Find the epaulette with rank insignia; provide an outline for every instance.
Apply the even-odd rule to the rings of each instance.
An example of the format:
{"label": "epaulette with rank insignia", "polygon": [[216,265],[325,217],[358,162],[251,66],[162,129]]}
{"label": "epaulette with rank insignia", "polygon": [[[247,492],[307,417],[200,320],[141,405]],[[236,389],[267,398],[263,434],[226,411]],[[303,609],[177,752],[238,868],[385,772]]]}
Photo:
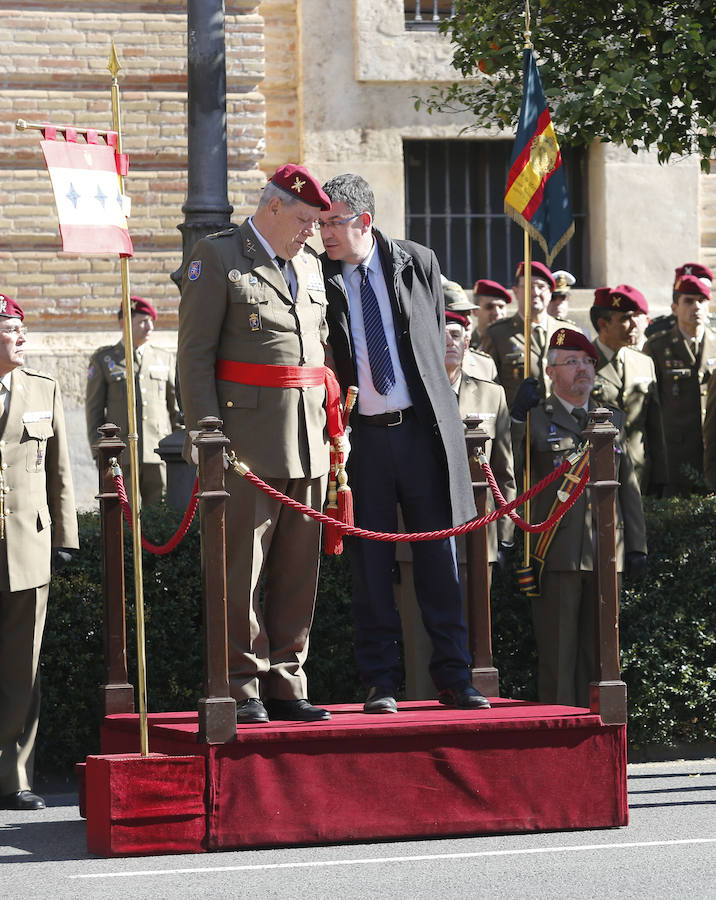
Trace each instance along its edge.
{"label": "epaulette with rank insignia", "polygon": [[211,239],[229,236],[233,234],[237,231],[239,226],[233,223],[227,227],[223,229],[213,233],[207,235],[207,239]]}

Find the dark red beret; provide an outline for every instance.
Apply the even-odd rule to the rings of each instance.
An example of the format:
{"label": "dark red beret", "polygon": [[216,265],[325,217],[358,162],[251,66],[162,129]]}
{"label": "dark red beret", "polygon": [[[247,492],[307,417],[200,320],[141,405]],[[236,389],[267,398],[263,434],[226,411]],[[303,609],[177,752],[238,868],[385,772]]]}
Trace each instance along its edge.
{"label": "dark red beret", "polygon": [[608,307],[612,309],[619,310],[624,312],[631,311],[648,314],[648,304],[642,293],[630,285],[619,285],[610,292]]}
{"label": "dark red beret", "polygon": [[705,282],[702,278],[692,275],[685,275],[678,278],[674,286],[674,291],[683,294],[699,294],[709,300],[711,299],[710,287]]}
{"label": "dark red beret", "polygon": [[498,282],[486,279],[481,279],[475,285],[473,292],[476,297],[488,297],[500,299],[509,304],[512,300],[512,294]]}
{"label": "dark red beret", "polygon": [[[157,318],[157,313],[155,307],[147,300],[138,296],[130,296],[130,308],[132,314],[149,315],[155,322]],[[122,305],[118,312],[118,318],[122,319],[123,311]]]}
{"label": "dark red beret", "polygon": [[[556,286],[555,280],[551,272],[547,266],[540,262],[536,261],[532,261],[531,266],[531,273],[533,277],[539,277],[545,280],[549,283],[551,291],[554,291]],[[524,274],[524,261],[521,261],[518,266],[515,275],[516,280],[520,276]]]}
{"label": "dark red beret", "polygon": [[323,190],[320,184],[308,171],[305,167],[292,164],[287,164],[278,168],[270,179],[272,183],[309,206],[317,207],[324,211],[331,209],[331,200]]}
{"label": "dark red beret", "polygon": [[22,320],[24,319],[24,313],[21,307],[13,299],[6,295],[0,293],[0,315],[6,317],[16,317]]}
{"label": "dark red beret", "polygon": [[607,287],[601,287],[594,290],[594,301],[593,306],[598,307],[611,307],[611,288]]}
{"label": "dark red beret", "polygon": [[446,310],[445,314],[446,322],[455,322],[467,329],[470,325],[468,317],[463,314],[453,310]]}
{"label": "dark red beret", "polygon": [[707,267],[698,263],[687,263],[675,269],[675,280],[674,289],[676,289],[676,283],[680,277],[687,276],[693,276],[700,279],[705,279],[712,283],[714,277],[712,271]]}
{"label": "dark red beret", "polygon": [[595,362],[598,362],[598,356],[595,347],[583,333],[575,330],[564,328],[560,328],[552,335],[549,345],[550,349],[552,348],[568,350],[581,350],[588,354]]}

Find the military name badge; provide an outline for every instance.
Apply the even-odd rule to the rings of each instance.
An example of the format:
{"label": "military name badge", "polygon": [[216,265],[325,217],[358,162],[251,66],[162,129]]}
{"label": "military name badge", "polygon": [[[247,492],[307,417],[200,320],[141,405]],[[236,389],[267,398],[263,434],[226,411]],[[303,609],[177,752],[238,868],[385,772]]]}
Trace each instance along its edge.
{"label": "military name badge", "polygon": [[248,317],[250,330],[254,332],[260,331],[261,327],[260,317],[258,312],[251,312]]}
{"label": "military name badge", "polygon": [[22,423],[33,423],[43,421],[50,421],[52,417],[52,410],[41,410],[37,411],[27,411],[22,414]]}
{"label": "military name badge", "polygon": [[314,291],[325,292],[325,285],[322,278],[316,274],[312,274],[308,279],[307,288],[310,291]]}
{"label": "military name badge", "polygon": [[194,281],[199,279],[201,272],[202,265],[201,260],[193,260],[189,265],[187,273],[188,280]]}
{"label": "military name badge", "polygon": [[228,272],[228,279],[233,283],[237,283],[241,278],[241,274],[238,269],[233,269]]}

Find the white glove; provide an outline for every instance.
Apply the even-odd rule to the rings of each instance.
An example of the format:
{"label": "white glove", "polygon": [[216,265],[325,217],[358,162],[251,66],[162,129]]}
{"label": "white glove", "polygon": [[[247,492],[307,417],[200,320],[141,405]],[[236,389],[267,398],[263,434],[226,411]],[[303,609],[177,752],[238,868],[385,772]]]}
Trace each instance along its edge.
{"label": "white glove", "polygon": [[350,425],[345,428],[344,434],[336,439],[337,449],[343,453],[343,461],[344,465],[347,464],[348,458],[351,450],[351,446],[349,438],[349,434],[351,430]]}

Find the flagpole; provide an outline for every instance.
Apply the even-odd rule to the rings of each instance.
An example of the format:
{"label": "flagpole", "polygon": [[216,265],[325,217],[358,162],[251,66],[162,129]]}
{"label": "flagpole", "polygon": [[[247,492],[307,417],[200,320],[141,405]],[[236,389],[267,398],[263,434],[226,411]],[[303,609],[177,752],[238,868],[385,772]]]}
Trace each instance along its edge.
{"label": "flagpole", "polygon": [[[524,294],[524,359],[523,378],[528,378],[531,373],[531,239],[527,228],[523,229],[524,249],[523,255],[524,267],[523,276]],[[530,419],[530,411],[527,412],[525,435],[524,474],[523,488],[526,493],[531,486]],[[525,0],[525,27],[524,36],[525,40],[524,49],[532,49],[531,37],[529,0]],[[531,537],[529,532],[524,532],[523,557],[523,566],[528,567],[530,563],[531,547]],[[524,502],[524,518],[529,524],[530,520],[530,500]]]}
{"label": "flagpole", "polygon": [[[145,618],[144,613],[141,532],[139,509],[139,471],[137,417],[134,365],[134,350],[132,336],[132,314],[130,303],[129,259],[125,254],[120,259],[122,291],[123,331],[125,351],[128,418],[128,438],[130,457],[133,553],[136,613],[139,723],[140,727],[140,750],[142,757],[149,754],[146,698]],[[122,153],[122,141],[119,84],[117,77],[121,67],[112,41],[108,70],[112,77],[111,93],[113,128],[117,135],[117,153]],[[124,195],[123,176],[119,174],[120,190]]]}

